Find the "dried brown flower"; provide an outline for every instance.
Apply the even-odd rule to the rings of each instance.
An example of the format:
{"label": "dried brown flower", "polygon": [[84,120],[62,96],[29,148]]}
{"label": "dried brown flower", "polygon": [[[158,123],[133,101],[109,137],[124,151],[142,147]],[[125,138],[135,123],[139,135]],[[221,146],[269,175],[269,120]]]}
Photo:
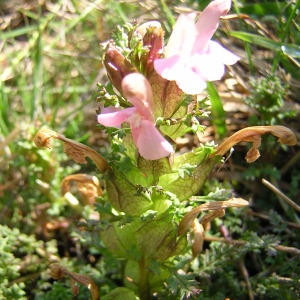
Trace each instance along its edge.
{"label": "dried brown flower", "polygon": [[99,290],[97,286],[94,282],[89,276],[71,272],[69,271],[65,268],[56,263],[54,263],[50,265],[50,274],[53,279],[60,279],[62,278],[66,275],[70,277],[72,282],[72,291],[74,292],[75,296],[78,291],[75,287],[74,282],[76,282],[85,285],[90,291],[92,295],[92,300],[96,300],[100,299],[100,295]]}
{"label": "dried brown flower", "polygon": [[228,138],[217,147],[216,152],[212,155],[224,155],[228,151],[236,144],[242,141],[248,142],[252,142],[253,144],[249,151],[247,153],[245,158],[248,163],[252,163],[259,158],[260,154],[258,149],[261,144],[261,135],[268,133],[270,133],[278,138],[278,142],[291,146],[297,143],[296,137],[292,131],[284,126],[275,125],[273,126],[258,126],[248,127],[238,131]]}
{"label": "dried brown flower", "polygon": [[100,172],[104,173],[105,171],[111,169],[107,162],[102,156],[92,149],[90,147],[67,138],[60,134],[52,130],[48,129],[40,129],[36,134],[34,138],[34,142],[37,147],[45,147],[50,148],[50,139],[53,138],[60,140],[64,143],[64,152],[72,158],[76,162],[82,164],[87,164],[85,157],[89,157],[95,164]]}
{"label": "dried brown flower", "polygon": [[103,193],[100,183],[97,177],[91,175],[83,174],[72,174],[74,175],[69,175],[64,178],[61,184],[61,194],[64,195],[68,192],[70,191],[72,182],[76,182],[79,192],[81,192],[84,198],[85,202],[85,204],[93,205],[95,201],[95,198],[102,195]]}
{"label": "dried brown flower", "polygon": [[211,210],[215,210],[218,211],[217,214],[222,215],[222,209],[232,207],[241,207],[246,206],[249,204],[246,200],[239,198],[231,198],[231,199],[224,201],[217,201],[206,203],[196,207],[186,214],[182,219],[179,224],[178,231],[178,235],[180,235],[187,231],[191,226],[194,221],[197,217],[200,212]]}
{"label": "dried brown flower", "polygon": [[202,224],[196,219],[195,218],[192,225],[193,231],[192,230],[194,239],[193,237],[192,248],[191,246],[193,257],[196,257],[198,253],[202,250],[204,239],[204,228]]}

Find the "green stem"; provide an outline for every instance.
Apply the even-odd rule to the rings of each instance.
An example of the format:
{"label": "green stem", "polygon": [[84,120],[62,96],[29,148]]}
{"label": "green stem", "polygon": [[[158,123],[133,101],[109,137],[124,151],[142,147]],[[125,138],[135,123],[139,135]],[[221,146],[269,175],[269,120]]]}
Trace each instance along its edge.
{"label": "green stem", "polygon": [[150,300],[151,299],[151,295],[149,283],[149,273],[147,265],[147,261],[146,260],[143,256],[139,262],[139,291],[140,299],[146,300]]}

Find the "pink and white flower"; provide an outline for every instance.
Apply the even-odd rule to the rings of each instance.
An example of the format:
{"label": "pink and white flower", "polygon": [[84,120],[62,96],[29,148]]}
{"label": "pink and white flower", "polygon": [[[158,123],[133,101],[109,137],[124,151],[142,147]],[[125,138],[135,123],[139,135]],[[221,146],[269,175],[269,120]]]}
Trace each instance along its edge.
{"label": "pink and white flower", "polygon": [[206,86],[207,81],[219,80],[224,75],[225,69],[225,65],[231,65],[237,62],[239,58],[216,42],[210,41],[219,24],[219,18],[224,15],[229,11],[231,4],[231,0],[215,0],[210,3],[201,14],[197,22],[195,24],[196,13],[181,14],[176,23],[165,50],[165,58],[158,59],[154,61],[154,67],[157,73],[167,80],[176,81],[177,85],[187,94],[199,94]]}
{"label": "pink and white flower", "polygon": [[120,110],[115,109],[99,114],[97,118],[98,122],[105,126],[118,126],[125,122],[129,123],[131,130],[133,139],[141,156],[149,160],[156,160],[167,156],[174,151],[172,146],[161,134],[155,126],[155,121],[153,113],[153,96],[151,87],[147,79],[142,75],[138,73],[131,73],[122,79],[122,88],[123,94],[134,107],[127,108]]}

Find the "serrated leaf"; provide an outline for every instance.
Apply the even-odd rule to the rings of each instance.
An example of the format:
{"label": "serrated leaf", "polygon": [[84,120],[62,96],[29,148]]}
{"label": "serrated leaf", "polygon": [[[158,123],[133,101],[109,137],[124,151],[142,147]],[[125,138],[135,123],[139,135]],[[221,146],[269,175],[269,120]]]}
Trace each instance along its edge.
{"label": "serrated leaf", "polygon": [[134,235],[137,228],[141,225],[141,221],[136,221],[125,225],[121,227],[115,223],[110,227],[106,230],[100,233],[101,234],[101,238],[104,243],[106,247],[112,254],[118,258],[124,258],[137,260],[140,259],[141,255],[136,246]]}
{"label": "serrated leaf", "polygon": [[165,174],[167,174],[171,172],[171,164],[169,158],[164,158],[157,160],[147,160],[140,156],[137,163],[139,168],[140,172],[145,173],[148,177],[150,176],[157,179],[159,177]]}
{"label": "serrated leaf", "polygon": [[178,173],[179,177],[183,179],[186,176],[184,175],[190,176],[192,175],[192,171],[198,166],[196,165],[191,165],[188,163],[184,164],[183,164],[178,171]]}
{"label": "serrated leaf", "polygon": [[130,215],[139,215],[146,211],[151,207],[152,203],[151,198],[142,193],[137,194],[137,190],[136,186],[129,182],[125,176],[121,173],[115,170],[114,172],[110,172],[107,177],[106,184],[106,189],[110,202],[115,209],[121,212],[124,212]]}
{"label": "serrated leaf", "polygon": [[[209,158],[210,154],[213,152],[213,148],[207,147],[201,147],[188,153],[182,155],[175,158],[173,168],[173,173],[161,176],[159,181],[159,185],[161,185],[165,191],[171,192],[177,196],[179,200],[186,200],[190,197],[194,195],[200,190],[204,183],[208,175],[216,161],[214,158]],[[183,179],[178,172],[181,166],[186,163],[198,166],[191,172],[190,176],[185,176]]]}
{"label": "serrated leaf", "polygon": [[149,258],[149,257],[154,258],[158,260],[165,260],[173,250],[176,240],[176,234],[177,230],[174,223],[171,222],[173,217],[170,213],[165,216],[157,219],[146,223],[137,230],[135,234],[137,245],[144,257]]}

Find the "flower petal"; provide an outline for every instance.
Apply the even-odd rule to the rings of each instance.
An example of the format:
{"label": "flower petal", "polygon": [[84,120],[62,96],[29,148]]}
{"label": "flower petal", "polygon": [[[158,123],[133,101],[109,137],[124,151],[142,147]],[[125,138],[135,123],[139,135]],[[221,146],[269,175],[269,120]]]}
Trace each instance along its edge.
{"label": "flower petal", "polygon": [[193,62],[192,68],[206,81],[213,81],[221,79],[225,72],[225,65],[231,65],[235,63],[239,60],[239,57],[235,55],[226,49],[216,42],[209,41],[209,45],[207,53],[203,54],[195,53],[191,61]]}
{"label": "flower petal", "polygon": [[205,51],[207,44],[212,37],[219,25],[219,20],[220,16],[225,15],[229,10],[231,6],[231,0],[215,0],[210,3],[204,10],[200,16],[196,24],[196,28],[198,33],[197,38],[192,51],[192,54],[201,51]]}
{"label": "flower petal", "polygon": [[182,91],[188,94],[192,95],[201,93],[206,86],[205,77],[202,77],[201,72],[197,72],[196,67],[188,65],[188,63],[193,63],[193,60],[187,60],[185,61],[178,56],[174,56],[172,57],[163,59],[159,59],[154,62],[155,68],[159,75],[166,79],[171,81],[174,80]]}
{"label": "flower petal", "polygon": [[133,126],[131,129],[133,138],[141,156],[149,160],[156,160],[167,156],[174,151],[170,143],[164,138],[153,124],[147,120],[142,120],[139,128]]}
{"label": "flower petal", "polygon": [[193,67],[196,71],[198,75],[202,77],[204,81],[212,81],[221,79],[221,78],[224,74],[225,70],[225,66],[223,63],[221,58],[217,56],[214,56],[210,54],[205,54],[203,55],[194,55],[193,57],[193,61],[194,65]]}
{"label": "flower petal", "polygon": [[180,14],[174,27],[165,50],[165,56],[170,57],[174,55],[182,55],[186,56],[191,54],[191,50],[193,46],[197,33],[196,27],[194,22],[196,15],[195,13],[190,13],[186,14]]}
{"label": "flower petal", "polygon": [[[171,81],[174,80],[182,91],[188,94],[192,95],[201,93],[206,86],[205,77],[202,77],[202,73],[198,71],[194,61],[192,59],[184,61],[181,57],[177,56],[172,57],[163,59],[159,59],[154,62],[155,68],[159,75],[166,79]],[[194,65],[188,65],[192,63]]]}
{"label": "flower petal", "polygon": [[136,112],[136,108],[132,107],[131,108],[127,108],[125,109],[112,112],[108,113],[103,113],[98,115],[97,117],[97,121],[101,124],[105,126],[112,126],[112,127],[121,125],[124,122],[133,114]]}
{"label": "flower petal", "polygon": [[158,59],[154,61],[154,65],[156,72],[164,78],[171,81],[176,79],[178,76],[178,74],[182,74],[182,72],[184,68],[184,64],[180,56],[176,55],[171,57],[160,59]]}
{"label": "flower petal", "polygon": [[205,78],[202,77],[202,74],[198,73],[197,73],[191,68],[185,68],[184,72],[176,79],[176,82],[178,86],[181,90],[187,94],[193,95],[200,94],[206,87],[206,82]]}
{"label": "flower petal", "polygon": [[212,41],[209,42],[209,47],[208,52],[215,57],[217,57],[226,65],[232,65],[236,63],[240,58],[219,44],[219,43]]}
{"label": "flower petal", "polygon": [[146,78],[142,74],[138,73],[132,73],[126,76],[125,76],[122,82],[122,87],[123,93],[129,102],[133,104],[139,114],[145,118],[153,123],[155,122],[153,114],[153,97],[152,90],[150,84]]}

